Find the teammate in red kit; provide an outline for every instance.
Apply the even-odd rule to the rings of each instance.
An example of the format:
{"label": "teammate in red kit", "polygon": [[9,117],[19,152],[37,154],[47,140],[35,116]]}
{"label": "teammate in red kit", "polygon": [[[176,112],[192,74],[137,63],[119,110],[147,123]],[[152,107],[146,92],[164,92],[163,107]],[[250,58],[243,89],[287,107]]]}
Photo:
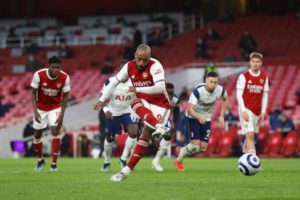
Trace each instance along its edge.
{"label": "teammate in red kit", "polygon": [[151,58],[151,51],[150,47],[144,44],[142,44],[137,47],[135,54],[135,59],[127,63],[111,82],[107,86],[98,102],[93,105],[94,110],[100,108],[111,94],[114,89],[119,83],[130,79],[133,86],[124,88],[125,91],[136,93],[137,98],[132,101],[131,104],[132,109],[138,117],[144,120],[144,125],[141,136],[140,136],[127,165],[118,173],[112,176],[110,180],[113,181],[123,181],[129,174],[141,158],[146,152],[150,140],[153,134],[159,133],[163,135],[167,134],[170,131],[165,126],[168,120],[170,112],[170,102],[166,88],[164,70],[160,62],[155,59]]}
{"label": "teammate in red kit", "polygon": [[245,136],[245,141],[243,145],[243,152],[256,154],[255,144],[254,139],[254,133],[258,133],[259,129],[259,125],[264,119],[266,111],[268,99],[268,93],[269,89],[268,78],[266,74],[261,69],[263,57],[261,53],[254,52],[250,54],[250,59],[249,63],[250,65],[250,69],[239,76],[237,83],[237,97],[239,108],[239,115],[241,123],[242,132]]}
{"label": "teammate in red kit", "polygon": [[43,157],[42,146],[42,132],[48,125],[51,130],[52,134],[52,161],[50,171],[57,172],[57,159],[59,154],[60,148],[60,143],[59,130],[62,125],[65,111],[67,105],[68,95],[70,88],[70,78],[65,72],[61,71],[61,60],[56,57],[51,57],[48,62],[49,68],[42,69],[36,72],[33,77],[31,84],[32,90],[32,102],[34,113],[34,120],[33,124],[34,132],[34,137],[33,141],[35,149],[37,153],[38,158],[38,162],[35,168],[36,171],[40,171],[45,164],[45,161]]}

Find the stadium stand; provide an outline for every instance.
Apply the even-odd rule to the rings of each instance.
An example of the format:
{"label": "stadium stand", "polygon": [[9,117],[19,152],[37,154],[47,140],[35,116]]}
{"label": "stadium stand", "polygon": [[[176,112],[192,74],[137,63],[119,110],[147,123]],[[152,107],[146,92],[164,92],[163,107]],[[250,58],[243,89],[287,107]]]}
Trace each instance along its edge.
{"label": "stadium stand", "polygon": [[[48,53],[57,50],[57,46],[63,38],[72,50],[74,57],[63,60],[63,70],[71,75],[72,90],[71,95],[79,102],[89,100],[99,96],[98,92],[103,82],[108,77],[98,74],[107,55],[113,59],[113,66],[118,66],[124,47],[124,37],[132,38],[133,26],[125,26],[118,23],[117,18],[122,17],[130,24],[138,22],[138,28],[143,32],[145,40],[155,27],[165,28],[163,22],[152,22],[147,15],[127,15],[126,16],[99,17],[80,17],[77,25],[59,27],[55,19],[45,19],[35,20],[36,26],[26,27],[27,20],[1,20],[1,26],[0,37],[8,39],[1,40],[0,59],[0,93],[2,105],[12,105],[0,117],[0,129],[24,121],[32,116],[31,103],[29,85],[32,77],[32,73],[11,74],[16,70],[16,65],[25,65],[28,56],[22,52],[18,54],[15,50],[26,45],[28,40],[37,41],[41,48],[36,55],[46,67]],[[207,51],[212,57],[213,61],[224,61],[226,57],[231,55],[236,57],[238,62],[243,60],[238,45],[239,39],[245,31],[249,30],[258,43],[258,50],[264,54],[264,60],[266,64],[263,69],[268,75],[270,80],[269,109],[276,105],[286,109],[287,113],[299,127],[300,121],[300,107],[297,103],[295,92],[300,86],[300,60],[297,54],[299,50],[299,22],[295,20],[293,14],[288,14],[276,17],[265,14],[251,14],[237,17],[235,23],[223,24],[214,22],[207,25],[222,35],[223,40],[208,41],[209,45],[214,48]],[[172,28],[167,30],[167,39],[163,47],[152,47],[153,55],[161,61],[168,70],[184,66],[189,63],[207,62],[209,60],[195,58],[195,45],[198,38],[206,36],[206,28],[199,28],[183,33],[182,26],[183,14],[179,13],[168,14],[175,22],[171,22]],[[266,146],[262,153],[266,156],[291,156],[300,151],[299,133],[290,134],[284,139],[277,133],[269,134],[268,124],[264,125],[258,135],[258,140],[261,146]],[[216,131],[212,134],[209,146],[205,156],[222,156],[226,157],[231,155],[233,145],[239,142],[238,129],[234,128],[224,134]],[[238,116],[235,88],[237,76],[233,75],[220,82],[225,86],[229,96],[230,108],[234,115]],[[17,43],[13,43],[14,48],[7,48],[11,42],[9,29],[17,36]],[[98,18],[103,22],[104,27],[92,27]],[[217,116],[221,103],[214,107],[213,116]],[[62,35],[57,35],[58,31]]]}

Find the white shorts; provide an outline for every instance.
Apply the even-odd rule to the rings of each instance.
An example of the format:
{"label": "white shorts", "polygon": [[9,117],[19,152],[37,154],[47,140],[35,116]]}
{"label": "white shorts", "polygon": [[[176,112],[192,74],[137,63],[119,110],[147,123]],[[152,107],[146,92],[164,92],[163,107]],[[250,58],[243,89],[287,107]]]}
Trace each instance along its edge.
{"label": "white shorts", "polygon": [[[142,99],[141,99],[145,107],[152,111],[153,114],[160,122],[162,124],[165,126],[167,125],[170,113],[170,109],[168,109],[152,104],[148,103],[146,100]],[[154,127],[145,121],[144,122],[147,126],[152,128],[155,129],[155,127]]]}
{"label": "white shorts", "polygon": [[56,121],[61,112],[61,107],[56,109],[48,111],[37,110],[40,115],[41,119],[41,123],[37,122],[33,116],[33,128],[37,130],[39,130],[43,129],[47,127],[47,125],[52,126],[57,126],[57,125]]}
{"label": "white shorts", "polygon": [[259,129],[259,123],[258,125],[259,116],[255,115],[253,112],[248,109],[246,109],[246,111],[249,117],[249,121],[248,122],[244,121],[242,113],[242,112],[239,108],[239,116],[241,124],[242,130],[242,134],[244,135],[250,132],[258,133]]}

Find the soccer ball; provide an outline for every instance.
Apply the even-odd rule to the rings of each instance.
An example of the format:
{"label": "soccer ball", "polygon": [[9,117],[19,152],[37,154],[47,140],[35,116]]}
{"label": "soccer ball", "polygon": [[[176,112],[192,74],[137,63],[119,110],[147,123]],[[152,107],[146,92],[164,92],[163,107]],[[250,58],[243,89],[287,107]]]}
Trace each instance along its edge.
{"label": "soccer ball", "polygon": [[248,153],[241,156],[238,161],[238,167],[241,173],[242,173],[247,176],[251,176],[257,174],[260,169],[260,159],[256,155],[249,153]]}

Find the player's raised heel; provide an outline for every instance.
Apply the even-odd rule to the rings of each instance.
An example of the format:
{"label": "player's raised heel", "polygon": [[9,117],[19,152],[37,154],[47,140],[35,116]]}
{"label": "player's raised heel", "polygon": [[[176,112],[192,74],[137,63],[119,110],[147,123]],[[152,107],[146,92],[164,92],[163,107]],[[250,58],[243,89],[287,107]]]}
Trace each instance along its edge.
{"label": "player's raised heel", "polygon": [[38,162],[35,168],[33,169],[36,171],[41,171],[43,167],[44,167],[46,163],[44,159],[43,159],[39,161]]}
{"label": "player's raised heel", "polygon": [[110,163],[104,163],[101,169],[102,172],[106,172],[110,170]]}
{"label": "player's raised heel", "polygon": [[163,169],[160,164],[160,163],[155,160],[152,160],[152,169],[153,167],[156,171],[161,172],[163,171]]}
{"label": "player's raised heel", "polygon": [[127,175],[122,172],[120,172],[116,174],[111,177],[110,180],[114,182],[119,182],[125,180],[127,177]]}

